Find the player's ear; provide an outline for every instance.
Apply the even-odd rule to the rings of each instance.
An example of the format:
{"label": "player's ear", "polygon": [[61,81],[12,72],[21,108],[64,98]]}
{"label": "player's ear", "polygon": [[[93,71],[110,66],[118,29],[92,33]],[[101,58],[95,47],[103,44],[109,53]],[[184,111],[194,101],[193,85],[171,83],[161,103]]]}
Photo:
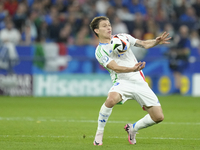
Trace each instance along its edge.
{"label": "player's ear", "polygon": [[99,29],[94,29],[94,32],[98,34],[99,34]]}

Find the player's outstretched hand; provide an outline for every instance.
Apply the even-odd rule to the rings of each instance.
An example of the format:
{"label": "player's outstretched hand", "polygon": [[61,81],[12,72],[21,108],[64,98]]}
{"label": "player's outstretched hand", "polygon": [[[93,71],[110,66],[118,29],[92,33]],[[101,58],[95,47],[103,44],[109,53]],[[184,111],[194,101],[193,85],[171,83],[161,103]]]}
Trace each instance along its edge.
{"label": "player's outstretched hand", "polygon": [[167,36],[169,36],[169,33],[165,32],[163,32],[162,35],[156,38],[156,43],[159,44],[169,44],[170,42],[168,41],[172,38]]}
{"label": "player's outstretched hand", "polygon": [[136,64],[135,65],[133,68],[134,72],[142,70],[145,66],[146,62],[140,62]]}

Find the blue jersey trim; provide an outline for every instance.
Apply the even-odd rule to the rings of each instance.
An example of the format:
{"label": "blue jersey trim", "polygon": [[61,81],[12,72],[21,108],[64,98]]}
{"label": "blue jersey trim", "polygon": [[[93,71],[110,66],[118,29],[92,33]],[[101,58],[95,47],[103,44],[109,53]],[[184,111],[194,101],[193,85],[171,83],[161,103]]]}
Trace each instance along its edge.
{"label": "blue jersey trim", "polygon": [[99,42],[100,47],[102,45],[107,45],[109,43],[103,43]]}

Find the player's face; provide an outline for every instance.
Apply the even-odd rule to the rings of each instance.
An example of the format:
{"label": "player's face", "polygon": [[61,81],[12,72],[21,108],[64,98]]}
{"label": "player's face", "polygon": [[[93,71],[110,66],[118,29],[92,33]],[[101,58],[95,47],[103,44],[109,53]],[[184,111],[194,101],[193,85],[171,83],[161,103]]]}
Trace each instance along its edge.
{"label": "player's face", "polygon": [[112,28],[110,22],[107,20],[102,20],[101,22],[100,20],[99,27],[99,28],[97,32],[100,38],[107,38],[105,39],[110,38],[111,38],[112,30]]}

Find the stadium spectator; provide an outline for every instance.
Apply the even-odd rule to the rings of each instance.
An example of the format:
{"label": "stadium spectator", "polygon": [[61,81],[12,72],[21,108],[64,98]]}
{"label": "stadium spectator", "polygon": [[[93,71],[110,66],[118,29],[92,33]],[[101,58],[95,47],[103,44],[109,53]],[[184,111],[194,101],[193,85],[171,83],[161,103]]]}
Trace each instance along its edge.
{"label": "stadium spectator", "polygon": [[53,19],[56,15],[57,17],[59,13],[58,12],[57,8],[55,6],[51,6],[49,10],[49,13],[48,13],[44,15],[44,20],[48,25],[52,24]]}
{"label": "stadium spectator", "polygon": [[[8,11],[4,9],[4,6],[2,2],[0,2],[0,24],[8,14]],[[0,29],[1,29],[1,28],[0,27]]]}
{"label": "stadium spectator", "polygon": [[34,42],[38,37],[38,30],[36,24],[36,20],[38,17],[38,13],[35,11],[31,11],[33,12],[30,12],[29,16],[26,20],[25,24],[26,28],[28,25],[30,28],[30,35],[33,39]]}
{"label": "stadium spectator", "polygon": [[174,77],[175,85],[175,89],[173,93],[178,94],[182,93],[181,92],[181,80],[182,74],[183,74],[185,69],[187,68],[188,64],[188,57],[190,53],[191,44],[189,38],[189,30],[187,26],[186,25],[182,25],[179,30],[179,34],[177,36],[174,40],[175,40],[176,46],[170,49],[169,54],[169,66],[173,73]]}
{"label": "stadium spectator", "polygon": [[179,1],[180,3],[179,5],[178,3],[174,5],[174,10],[176,15],[176,19],[179,19],[181,15],[185,13],[186,11],[186,6],[187,8],[186,1],[187,0],[183,0]]}
{"label": "stadium spectator", "polygon": [[152,7],[148,7],[147,10],[147,12],[145,16],[142,17],[145,17],[145,20],[154,19],[155,17],[155,13],[156,15],[155,9]]}
{"label": "stadium spectator", "polygon": [[125,1],[124,5],[128,8],[130,12],[134,14],[139,12],[140,13],[144,16],[145,16],[147,12],[146,13],[146,8],[142,2],[138,0],[131,0],[129,1]]}
{"label": "stadium spectator", "polygon": [[124,22],[124,21],[131,22],[135,19],[135,16],[129,12],[129,10],[125,7],[124,6],[122,7],[117,9],[116,13],[119,18]]}
{"label": "stadium spectator", "polygon": [[196,0],[194,4],[191,6],[195,9],[196,15],[197,16],[199,16],[200,18],[200,0]]}
{"label": "stadium spectator", "polygon": [[153,19],[148,19],[146,23],[147,23],[146,32],[144,35],[144,40],[153,39],[157,36],[160,31],[158,30],[160,30],[159,25],[155,23],[154,19],[152,18]]}
{"label": "stadium spectator", "polygon": [[44,11],[45,11],[43,5],[42,4],[44,3],[40,3],[42,2],[35,0],[37,1],[33,1],[35,2],[31,5],[30,9],[31,8],[29,11],[29,12],[33,12],[34,11],[38,13],[39,15],[43,15]]}
{"label": "stadium spectator", "polygon": [[144,19],[144,18],[141,13],[137,13],[136,12],[134,21],[130,24],[129,29],[129,31],[131,34],[134,29],[142,28],[144,31],[145,34],[146,30],[146,23]]}
{"label": "stadium spectator", "polygon": [[44,0],[40,2],[42,2],[43,10],[44,8],[44,13],[48,13],[48,12],[50,9],[52,5],[52,4],[51,0]]}
{"label": "stadium spectator", "polygon": [[187,7],[186,10],[187,11],[180,16],[180,21],[183,22],[188,22],[192,24],[194,24],[197,20],[196,14],[194,8],[190,7]]}
{"label": "stadium spectator", "polygon": [[[8,70],[8,73],[13,73],[13,68],[15,64],[16,64],[18,60],[18,55],[15,47],[18,43],[19,44],[21,37],[20,33],[16,28],[15,30],[14,25],[12,21],[10,20],[9,19],[6,23],[6,28],[2,29],[0,33],[0,41],[1,41],[3,45],[1,46],[3,47],[2,49],[6,51],[3,53],[8,55],[2,57],[6,57],[4,62],[3,65],[0,65],[0,68],[7,70]],[[0,64],[2,64],[2,60],[0,60]]]}
{"label": "stadium spectator", "polygon": [[191,47],[194,48],[200,48],[200,42],[198,33],[194,30],[192,30],[190,34]]}
{"label": "stadium spectator", "polygon": [[88,26],[82,26],[77,34],[75,38],[75,45],[80,45],[78,46],[93,44],[90,34]]}
{"label": "stadium spectator", "polygon": [[108,0],[98,0],[96,3],[96,10],[99,16],[100,15],[101,16],[102,15],[106,15],[107,9],[111,6]]}
{"label": "stadium spectator", "polygon": [[18,6],[16,13],[13,15],[13,20],[16,28],[21,32],[22,32],[22,28],[25,24],[25,22],[27,18],[27,8],[25,4],[24,3],[20,3]]}
{"label": "stadium spectator", "polygon": [[65,13],[67,9],[67,1],[63,0],[56,0],[55,4],[54,5],[57,9],[59,13]]}
{"label": "stadium spectator", "polygon": [[124,33],[128,33],[128,29],[125,23],[122,22],[118,16],[115,16],[112,29],[113,29],[113,34]]}
{"label": "stadium spectator", "polygon": [[167,15],[168,18],[172,21],[176,21],[177,17],[176,19],[176,14],[174,8],[173,1],[169,0],[165,0],[167,1],[162,1],[162,5],[161,3],[162,7],[161,5],[162,9],[163,11],[164,9],[164,11]]}
{"label": "stadium spectator", "polygon": [[38,36],[38,41],[41,42],[48,42],[49,38],[48,40],[48,25],[44,20],[41,24],[39,38]]}
{"label": "stadium spectator", "polygon": [[19,44],[21,37],[20,33],[15,27],[14,29],[14,25],[12,21],[10,20],[11,21],[7,21],[6,24],[6,28],[2,29],[0,33],[0,38],[3,43],[11,43],[15,45]]}
{"label": "stadium spectator", "polygon": [[[147,52],[147,49],[140,47],[135,47],[133,51],[132,49],[132,51],[134,54],[137,60],[139,61],[143,60],[143,59],[145,56]],[[143,34],[144,30],[143,32],[142,28],[137,28],[139,29],[134,29],[132,33],[133,37],[137,38],[135,39],[139,39],[143,40]]]}
{"label": "stadium spectator", "polygon": [[70,24],[66,23],[68,24],[64,24],[66,25],[60,30],[58,42],[64,43],[68,45],[70,45],[74,44],[74,40],[71,35],[71,28],[72,28]]}
{"label": "stadium spectator", "polygon": [[109,1],[111,5],[115,7],[117,9],[119,9],[123,7],[122,0],[111,0]]}
{"label": "stadium spectator", "polygon": [[155,20],[158,22],[160,23],[158,24],[165,23],[168,21],[168,17],[166,12],[161,8],[157,9],[157,12],[155,16]]}
{"label": "stadium spectator", "polygon": [[174,42],[174,37],[176,33],[172,24],[170,23],[166,23],[164,26],[164,31],[168,32],[170,37],[172,37],[170,42],[171,43],[166,46],[170,47],[173,47],[175,43]]}
{"label": "stadium spectator", "polygon": [[82,9],[84,15],[88,16],[89,18],[93,18],[93,17],[98,15],[96,10],[96,6],[94,2],[91,0],[86,0],[84,1],[86,2],[81,5]]}
{"label": "stadium spectator", "polygon": [[61,30],[61,29],[63,26],[59,21],[59,20],[58,16],[54,16],[53,19],[52,25],[51,23],[48,27],[48,33],[49,35],[48,36],[50,40],[50,41],[57,42],[59,38],[59,34]]}
{"label": "stadium spectator", "polygon": [[4,9],[8,10],[9,13],[12,17],[14,15],[17,9],[18,5],[18,4],[17,0],[6,0],[4,3]]}
{"label": "stadium spectator", "polygon": [[115,8],[113,6],[109,6],[111,7],[108,7],[106,14],[107,17],[111,18],[110,21],[112,24],[114,21],[114,17],[115,19],[116,13]]}
{"label": "stadium spectator", "polygon": [[71,31],[73,36],[75,36],[79,30],[81,25],[81,23],[79,19],[75,17],[77,16],[76,15],[72,13],[72,14],[69,15],[67,19],[67,23],[69,23],[72,27],[72,31]]}
{"label": "stadium spectator", "polygon": [[[74,38],[80,29],[83,21],[84,23],[85,15],[89,20],[92,18],[101,14],[103,14],[110,18],[112,24],[116,15],[124,22],[128,29],[129,34],[133,32],[133,30],[140,27],[144,29],[144,34],[149,35],[149,31],[147,31],[147,26],[145,26],[149,24],[149,20],[153,20],[157,26],[157,31],[162,31],[166,23],[172,23],[175,33],[179,31],[178,30],[180,25],[180,20],[184,21],[184,25],[185,24],[197,31],[200,36],[200,25],[193,23],[189,23],[189,20],[193,21],[194,20],[196,21],[200,19],[199,10],[200,0],[191,0],[193,1],[183,0],[176,1],[168,0],[153,0],[149,1],[143,0],[109,0],[97,0],[99,1],[87,0],[45,0],[41,1],[37,0],[4,0],[0,2],[0,30],[5,27],[5,21],[8,16],[14,21],[15,26],[20,32],[24,37],[24,30],[26,22],[31,22],[31,33],[33,38],[32,43],[38,40],[42,37],[47,42],[49,38],[50,32],[55,32],[53,31],[47,30],[47,34],[44,27],[51,28],[54,16],[57,16],[59,24],[64,24],[68,23],[72,26],[72,30],[71,34]],[[24,41],[24,38],[21,39]]]}

